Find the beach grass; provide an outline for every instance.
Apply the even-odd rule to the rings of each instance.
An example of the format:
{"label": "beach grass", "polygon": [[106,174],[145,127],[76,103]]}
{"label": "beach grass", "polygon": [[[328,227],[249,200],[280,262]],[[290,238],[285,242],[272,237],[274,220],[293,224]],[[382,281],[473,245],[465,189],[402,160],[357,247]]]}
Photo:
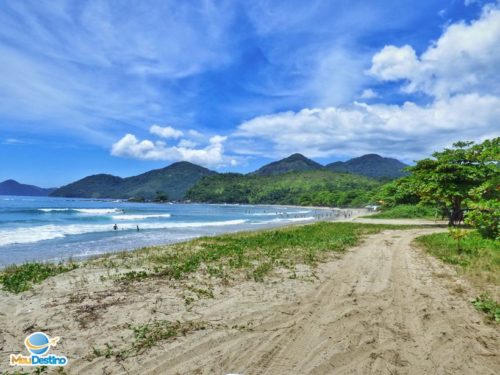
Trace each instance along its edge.
{"label": "beach grass", "polygon": [[119,280],[123,282],[139,281],[148,277],[160,277],[174,279],[181,279],[192,273],[199,271],[224,279],[238,271],[243,271],[250,280],[261,281],[278,267],[293,269],[298,264],[314,265],[325,260],[330,253],[338,253],[358,244],[361,238],[365,235],[377,233],[386,229],[407,229],[413,226],[404,226],[332,222],[323,222],[314,224],[275,229],[199,238],[188,242],[165,246],[148,247],[140,250],[143,269],[130,271],[120,275]]}
{"label": "beach grass", "polygon": [[127,358],[139,355],[143,353],[148,349],[163,341],[186,335],[192,332],[207,329],[207,323],[196,321],[185,322],[161,320],[155,320],[147,323],[136,325],[130,325],[133,335],[133,339],[129,345],[121,347],[114,347],[107,342],[102,348],[98,347],[94,347],[91,356],[87,359],[102,357],[109,358],[113,357],[119,360],[123,360]]}
{"label": "beach grass", "polygon": [[386,209],[382,211],[372,215],[364,216],[368,218],[381,219],[436,219],[436,209],[431,207],[416,205],[399,205],[394,207]]}
{"label": "beach grass", "polygon": [[3,289],[13,293],[20,293],[28,290],[35,284],[40,283],[49,277],[73,270],[79,266],[75,263],[70,262],[58,264],[30,262],[20,265],[12,265],[0,271],[0,283]]}
{"label": "beach grass", "polygon": [[429,253],[447,263],[455,265],[469,280],[481,290],[486,290],[473,303],[475,307],[479,310],[487,313],[493,320],[500,321],[500,306],[494,299],[498,299],[498,295],[491,297],[487,290],[497,291],[500,284],[500,242],[496,240],[483,238],[475,231],[465,231],[463,236],[458,237],[452,233],[437,233],[418,237],[415,241],[419,244]]}

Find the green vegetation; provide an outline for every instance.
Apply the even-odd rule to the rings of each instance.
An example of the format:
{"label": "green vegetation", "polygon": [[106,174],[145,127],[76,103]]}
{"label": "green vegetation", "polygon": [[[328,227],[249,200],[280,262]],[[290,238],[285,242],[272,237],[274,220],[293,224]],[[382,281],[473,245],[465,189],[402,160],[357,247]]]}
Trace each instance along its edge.
{"label": "green vegetation", "polygon": [[40,263],[25,263],[27,264],[9,266],[0,272],[0,284],[2,284],[4,290],[14,293],[20,293],[29,290],[32,286],[34,284],[40,283],[49,277],[62,273],[70,271],[78,267],[75,263],[62,264]]}
{"label": "green vegetation", "polygon": [[382,157],[376,154],[368,154],[360,157],[354,158],[344,162],[336,162],[326,165],[326,168],[335,172],[344,172],[356,174],[374,178],[382,178],[391,179],[405,176],[404,168],[408,166],[407,165],[395,159]]}
{"label": "green vegetation", "polygon": [[105,348],[93,348],[93,357],[102,357],[109,358],[114,357],[120,360],[143,353],[148,349],[156,345],[160,342],[175,337],[184,336],[188,333],[194,331],[206,329],[206,324],[202,322],[180,322],[178,321],[172,322],[164,320],[158,320],[147,323],[128,327],[133,331],[133,342],[126,347],[118,349],[106,342]]}
{"label": "green vegetation", "polygon": [[436,209],[430,207],[419,205],[400,205],[391,207],[373,215],[367,216],[370,218],[382,218],[386,219],[401,218],[407,218],[432,219],[436,219]]}
{"label": "green vegetation", "polygon": [[133,198],[134,201],[154,200],[160,202],[168,199],[177,200],[183,199],[186,191],[194,185],[201,177],[212,175],[216,173],[207,169],[188,162],[177,162],[165,168],[150,171],[140,175],[126,178],[122,178],[110,175],[102,174],[86,177],[80,180],[60,188],[53,192],[50,196],[95,198],[120,198],[124,199]]}
{"label": "green vegetation", "polygon": [[250,174],[261,175],[274,175],[292,172],[300,172],[316,170],[321,170],[325,168],[322,165],[300,154],[296,153],[284,159],[267,164]]}
{"label": "green vegetation", "polygon": [[[440,233],[418,237],[416,241],[423,246],[426,251],[447,263],[455,265],[476,285],[482,289],[489,289],[493,286],[492,290],[497,290],[500,283],[500,245],[499,241],[484,238],[476,231],[467,231],[458,229],[452,229],[450,233]],[[500,310],[498,304],[490,298],[483,295],[473,303],[478,309],[494,315],[494,319],[498,320]]]}
{"label": "green vegetation", "polygon": [[362,176],[340,173],[336,173],[324,170],[316,171],[293,172],[276,175],[260,175],[222,174],[206,177],[201,180],[187,193],[186,198],[193,201],[213,203],[221,202],[232,203],[269,204],[313,205],[322,206],[359,206],[370,202],[375,191],[381,184],[376,181]]}
{"label": "green vegetation", "polygon": [[471,195],[467,203],[470,209],[466,216],[466,222],[476,228],[481,235],[488,238],[498,238],[500,234],[499,226],[500,224],[500,178],[498,174],[471,191]]}
{"label": "green vegetation", "polygon": [[482,238],[476,231],[468,231],[466,236],[460,236],[460,239],[449,233],[439,233],[423,236],[417,238],[417,243],[423,245],[426,251],[447,263],[458,265],[468,274],[482,277],[484,282],[493,283],[496,285],[500,285],[500,242],[494,240]]}
{"label": "green vegetation", "polygon": [[130,327],[134,333],[134,342],[132,346],[133,352],[139,354],[152,347],[158,342],[176,336],[185,335],[189,332],[205,329],[205,324],[198,322],[188,322],[182,323],[178,321],[174,322],[163,320]]}
{"label": "green vegetation", "polygon": [[[415,166],[407,168],[412,174],[406,181],[410,187],[419,197],[422,203],[436,206],[448,214],[449,224],[453,225],[462,219],[464,203],[478,213],[469,216],[476,218],[483,215],[482,210],[488,210],[491,219],[484,220],[480,219],[470,220],[472,224],[482,223],[488,226],[489,230],[482,230],[482,234],[495,238],[498,234],[498,216],[494,213],[495,206],[490,206],[486,204],[481,204],[482,200],[491,200],[498,199],[498,189],[499,173],[498,162],[500,158],[500,137],[476,145],[472,142],[456,142],[452,148],[433,153],[433,158],[424,159],[417,162]],[[481,191],[481,187],[485,187],[485,191]]]}
{"label": "green vegetation", "polygon": [[363,235],[375,233],[390,228],[407,228],[408,226],[374,225],[368,224],[322,222],[309,225],[257,232],[234,234],[202,238],[179,244],[146,248],[142,250],[147,260],[141,264],[148,267],[149,273],[140,273],[135,271],[124,274],[119,278],[121,282],[139,281],[147,277],[167,277],[173,279],[181,279],[199,270],[203,271],[211,276],[226,279],[237,270],[242,271],[247,277],[256,281],[261,281],[277,267],[282,267],[294,270],[295,264],[307,264],[313,266],[326,259],[327,255],[332,252],[343,252],[346,248],[356,245]]}
{"label": "green vegetation", "polygon": [[415,205],[420,202],[420,198],[415,192],[410,182],[411,177],[405,177],[392,181],[381,186],[376,193],[373,200],[382,205],[382,208],[391,208],[398,205]]}
{"label": "green vegetation", "polygon": [[488,294],[483,294],[476,298],[472,303],[478,310],[483,312],[487,314],[490,319],[500,324],[500,304],[493,300],[491,298]]}
{"label": "green vegetation", "polygon": [[[404,164],[394,159],[384,158],[377,155],[366,155],[343,163],[339,162],[324,166],[299,154],[294,154],[289,157],[266,165],[249,175],[230,174],[222,175],[219,179],[209,180],[215,186],[225,191],[209,194],[207,182],[201,185],[196,183],[203,177],[217,175],[215,172],[188,162],[177,162],[165,168],[150,171],[140,175],[124,178],[106,174],[100,174],[89,176],[60,188],[51,193],[51,196],[94,198],[115,198],[128,199],[135,202],[177,200],[188,199],[205,202],[239,202],[303,204],[299,200],[308,201],[304,204],[341,204],[339,205],[366,203],[371,197],[372,185],[377,183],[366,178],[360,183],[363,175],[378,178],[392,178],[402,176]],[[328,180],[337,179],[330,176],[341,176],[330,172],[337,171],[339,163],[343,165],[340,171],[355,174],[349,178],[339,178],[339,183],[327,184],[314,181],[308,186],[304,182],[310,175],[301,173],[315,171],[329,176]],[[268,185],[263,190],[256,191],[254,183],[259,182],[258,177],[269,177],[263,181]],[[296,176],[300,181],[292,187],[292,191],[282,184],[283,180],[287,182],[294,179]],[[290,174],[285,180],[277,176],[283,174]],[[185,196],[187,191],[196,185],[189,196]],[[299,198],[292,195],[297,192],[301,194]],[[275,185],[270,181],[276,178]],[[348,194],[351,189],[358,190]],[[235,179],[243,180],[236,183]],[[318,179],[312,175],[314,180]],[[346,185],[342,186],[343,181]]]}

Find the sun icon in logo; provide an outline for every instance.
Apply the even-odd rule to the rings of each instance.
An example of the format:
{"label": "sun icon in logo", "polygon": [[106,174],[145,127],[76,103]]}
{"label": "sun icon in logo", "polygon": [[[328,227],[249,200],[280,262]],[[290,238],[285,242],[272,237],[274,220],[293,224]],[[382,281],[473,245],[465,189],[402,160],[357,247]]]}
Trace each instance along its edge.
{"label": "sun icon in logo", "polygon": [[28,336],[25,340],[25,345],[28,350],[31,354],[43,356],[43,355],[47,354],[51,346],[55,347],[60,338],[61,337],[57,337],[51,338],[43,332],[35,332]]}

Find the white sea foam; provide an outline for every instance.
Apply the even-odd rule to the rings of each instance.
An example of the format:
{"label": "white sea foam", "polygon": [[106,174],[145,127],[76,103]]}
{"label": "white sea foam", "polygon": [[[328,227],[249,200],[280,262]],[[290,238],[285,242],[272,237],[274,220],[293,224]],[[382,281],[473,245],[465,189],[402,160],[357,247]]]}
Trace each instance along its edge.
{"label": "white sea foam", "polygon": [[116,208],[86,208],[88,209],[82,208],[40,208],[39,211],[46,212],[62,212],[73,211],[86,214],[101,215],[106,215],[119,213],[124,212],[120,209]]}
{"label": "white sea foam", "polygon": [[91,209],[73,209],[76,211],[80,213],[90,214],[99,215],[105,215],[119,213],[124,212],[120,209],[116,208],[107,209],[89,208]]}
{"label": "white sea foam", "polygon": [[38,211],[47,212],[55,212],[70,211],[70,209],[68,208],[39,208]]}
{"label": "white sea foam", "polygon": [[168,214],[148,214],[140,215],[142,214],[131,215],[133,214],[128,215],[124,214],[120,215],[113,215],[112,218],[114,220],[139,220],[155,218],[170,218],[171,214],[166,213]]}
{"label": "white sea foam", "polygon": [[296,222],[306,221],[315,220],[315,218],[313,217],[304,217],[302,218],[278,218],[271,220],[255,222],[251,223],[253,225],[270,224],[277,223]]}
{"label": "white sea foam", "polygon": [[252,216],[291,216],[301,214],[307,214],[312,212],[309,210],[306,211],[302,210],[304,211],[284,211],[264,212],[258,212],[248,213],[245,215]]}
{"label": "white sea foam", "polygon": [[[52,225],[47,225],[31,227],[23,227],[11,229],[6,229],[0,230],[0,246],[15,244],[32,243],[52,239],[62,238],[68,235],[75,235],[88,233],[107,232],[113,232],[113,227],[110,225],[97,224],[91,225],[92,224]],[[140,224],[140,229],[158,229],[181,228],[191,228],[217,226],[227,226],[243,224],[247,220],[225,220],[227,221],[204,222],[150,223],[144,223]],[[118,226],[118,231],[127,230],[136,230],[136,224],[123,224]]]}
{"label": "white sea foam", "polygon": [[252,216],[276,216],[283,213],[279,212],[264,212],[262,213],[248,213],[245,215]]}

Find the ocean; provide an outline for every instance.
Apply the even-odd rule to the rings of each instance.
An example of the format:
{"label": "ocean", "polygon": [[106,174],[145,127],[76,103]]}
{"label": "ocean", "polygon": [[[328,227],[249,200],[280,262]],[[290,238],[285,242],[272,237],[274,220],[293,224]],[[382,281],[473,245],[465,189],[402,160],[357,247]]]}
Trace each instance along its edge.
{"label": "ocean", "polygon": [[117,200],[98,200],[65,198],[0,196],[0,268],[29,261],[56,261],[70,259],[80,259],[106,253],[134,249],[145,246],[178,242],[202,236],[280,226],[295,222],[310,222],[320,215],[325,215],[325,211],[298,207],[238,205],[134,203]]}

